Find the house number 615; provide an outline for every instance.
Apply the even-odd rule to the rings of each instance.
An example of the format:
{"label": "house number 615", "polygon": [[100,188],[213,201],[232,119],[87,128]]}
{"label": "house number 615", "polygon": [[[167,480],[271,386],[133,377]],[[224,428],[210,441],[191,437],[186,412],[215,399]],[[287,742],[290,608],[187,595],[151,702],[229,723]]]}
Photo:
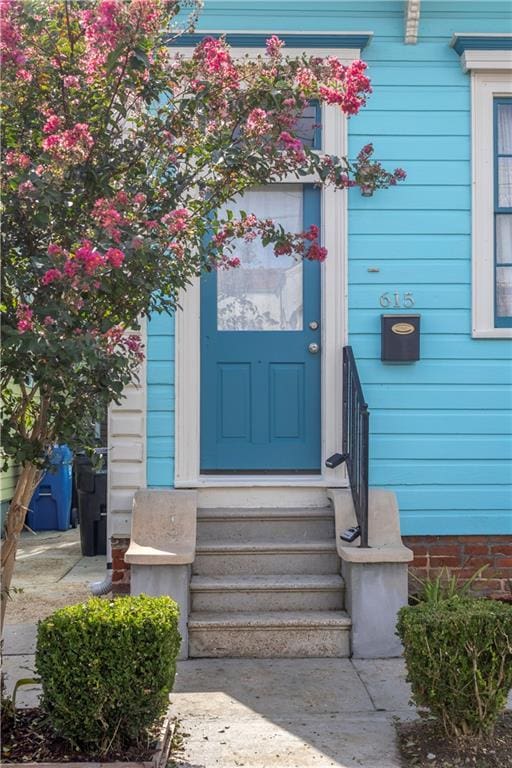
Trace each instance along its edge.
{"label": "house number 615", "polygon": [[396,291],[392,293],[388,292],[383,293],[380,297],[380,303],[381,307],[386,308],[392,307],[395,308],[412,308],[415,304],[415,300],[411,291],[404,292],[402,297],[400,293]]}

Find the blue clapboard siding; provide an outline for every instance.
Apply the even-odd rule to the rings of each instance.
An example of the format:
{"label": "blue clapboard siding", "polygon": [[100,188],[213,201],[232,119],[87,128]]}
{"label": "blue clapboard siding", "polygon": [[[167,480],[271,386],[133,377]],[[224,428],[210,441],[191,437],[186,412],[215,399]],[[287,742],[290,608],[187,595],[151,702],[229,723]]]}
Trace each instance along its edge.
{"label": "blue clapboard siding", "polygon": [[[421,384],[413,387],[404,382],[400,382],[391,388],[382,383],[376,384],[365,383],[365,394],[367,399],[372,405],[374,415],[377,409],[397,409],[397,402],[403,417],[407,420],[406,410],[435,409],[442,411],[447,411],[447,419],[454,412],[478,409],[485,410],[491,405],[495,408],[510,411],[511,405],[510,385],[505,382],[501,385],[488,384],[484,388],[479,384],[469,384],[465,382],[447,387],[441,384]],[[457,459],[457,452],[452,458]]]}
{"label": "blue clapboard siding", "polygon": [[[375,37],[365,53],[375,90],[366,110],[350,121],[350,154],[372,139],[377,157],[387,164],[404,166],[409,176],[402,188],[379,193],[370,199],[351,194],[349,221],[349,331],[371,413],[371,482],[397,491],[404,534],[512,533],[512,471],[510,461],[512,450],[511,342],[507,340],[476,340],[471,338],[471,257],[470,82],[448,42],[457,28],[491,32],[511,30],[505,5],[482,3],[422,3],[419,44],[410,47],[388,37],[388,27],[374,20]],[[385,292],[412,292],[416,302],[412,311],[422,314],[422,360],[410,365],[383,364],[380,360],[380,312],[400,312],[379,307],[379,296]]]}
{"label": "blue clapboard siding", "polygon": [[467,252],[467,235],[458,236],[450,235],[439,235],[431,232],[419,238],[415,235],[409,236],[401,234],[394,236],[389,234],[371,235],[364,233],[356,236],[352,233],[350,239],[350,261],[351,267],[357,259],[368,259],[368,254],[375,254],[380,260],[397,259],[403,260],[405,266],[412,260],[426,260],[443,258],[445,264],[448,259],[452,262],[457,259],[463,259],[468,265]]}
{"label": "blue clapboard siding", "polygon": [[[403,44],[404,4],[401,0],[316,0],[206,0],[198,30],[290,32],[330,32],[373,31],[374,37],[364,53],[375,90],[365,110],[349,121],[349,151],[352,156],[369,140],[375,144],[375,156],[389,167],[404,166],[409,177],[403,186],[364,199],[354,190],[349,197],[349,331],[371,413],[371,482],[398,492],[404,534],[512,533],[511,342],[503,340],[471,339],[471,147],[470,78],[461,69],[458,55],[448,46],[454,31],[511,33],[512,19],[508,3],[495,0],[423,1],[421,11],[419,44]],[[160,318],[149,337],[148,402],[148,476],[150,485],[170,485],[173,452],[172,419],[174,409],[172,323],[162,329]],[[384,310],[379,305],[380,294],[411,291],[416,303],[412,310],[422,315],[422,360],[410,365],[383,364],[380,360],[380,315]]]}
{"label": "blue clapboard siding", "polygon": [[[479,360],[504,360],[508,362],[510,358],[510,346],[508,340],[498,340],[491,345],[485,343],[479,343],[477,350],[471,340],[464,335],[449,335],[445,334],[441,336],[429,333],[429,325],[428,320],[423,325],[421,337],[421,357],[425,360],[445,359],[474,360],[477,354]],[[358,360],[371,359],[380,356],[380,334],[376,333],[372,335],[352,334],[352,344],[358,355]]]}
{"label": "blue clapboard siding", "polygon": [[147,487],[172,487],[174,483],[174,416],[175,412],[174,395],[174,319],[165,314],[153,316],[148,325],[147,349],[148,359],[147,382]]}

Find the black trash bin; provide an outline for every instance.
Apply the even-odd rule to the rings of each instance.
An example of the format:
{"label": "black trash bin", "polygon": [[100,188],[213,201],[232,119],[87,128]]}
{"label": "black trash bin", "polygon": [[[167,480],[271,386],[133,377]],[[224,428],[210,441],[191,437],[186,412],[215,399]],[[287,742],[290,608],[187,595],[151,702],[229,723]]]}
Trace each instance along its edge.
{"label": "black trash bin", "polygon": [[106,449],[101,449],[96,452],[104,455],[103,465],[100,470],[95,469],[89,457],[84,454],[77,455],[75,459],[75,480],[80,530],[81,550],[83,556],[106,555],[107,527],[107,482]]}

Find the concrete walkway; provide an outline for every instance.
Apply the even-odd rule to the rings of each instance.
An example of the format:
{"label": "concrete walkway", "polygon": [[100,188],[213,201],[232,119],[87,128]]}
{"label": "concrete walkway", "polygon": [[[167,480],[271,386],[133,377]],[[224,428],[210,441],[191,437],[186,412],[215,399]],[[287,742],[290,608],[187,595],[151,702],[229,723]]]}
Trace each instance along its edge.
{"label": "concrete walkway", "polygon": [[174,757],[176,768],[237,768],[242,765],[248,768],[362,768],[399,768],[400,763],[396,749],[393,716],[409,720],[416,712],[408,703],[410,694],[401,660],[355,661],[344,659],[228,660],[181,661],[171,701],[185,736],[183,754]]}
{"label": "concrete walkway", "polygon": [[[176,768],[270,768],[274,766],[282,768],[398,768],[400,764],[396,753],[393,715],[404,719],[414,717],[414,709],[408,705],[409,689],[404,679],[403,663],[399,660],[373,661],[353,661],[346,659],[314,659],[262,660],[223,659],[180,661],[171,703],[184,735],[184,752],[173,756]],[[29,623],[6,627],[4,666],[7,690],[11,692],[17,679],[33,675],[36,627]],[[17,706],[36,706],[40,691],[38,686],[22,686],[17,695]]]}
{"label": "concrete walkway", "polygon": [[[405,721],[417,715],[409,703],[410,692],[402,660],[296,659],[285,660],[221,659],[180,661],[171,703],[184,737],[184,750],[173,756],[172,768],[336,768],[401,768],[395,740],[394,717]],[[4,660],[7,691],[11,692],[17,679],[33,676],[36,629],[35,624],[22,624],[6,628]],[[40,691],[38,686],[22,686],[17,695],[17,706],[36,706]],[[508,705],[512,709],[512,694]]]}
{"label": "concrete walkway", "polygon": [[71,529],[67,531],[43,531],[35,533],[28,531],[23,532],[17,554],[13,583],[12,599],[8,603],[6,617],[7,624],[31,623],[43,618],[62,606],[79,602],[91,596],[88,585],[91,581],[101,581],[106,575],[106,560],[105,556],[83,557],[81,554],[79,529]]}

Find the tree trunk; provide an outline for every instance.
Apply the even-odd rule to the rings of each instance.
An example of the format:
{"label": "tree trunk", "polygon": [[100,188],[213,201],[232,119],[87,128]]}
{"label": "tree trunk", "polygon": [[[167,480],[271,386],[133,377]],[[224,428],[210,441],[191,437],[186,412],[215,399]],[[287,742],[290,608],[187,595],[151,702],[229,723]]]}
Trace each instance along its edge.
{"label": "tree trunk", "polygon": [[14,495],[10,504],[5,525],[5,530],[1,553],[1,631],[3,636],[4,620],[10,588],[14,571],[17,548],[20,534],[23,530],[26,513],[34,491],[41,477],[41,470],[32,464],[24,464],[18,479]]}

